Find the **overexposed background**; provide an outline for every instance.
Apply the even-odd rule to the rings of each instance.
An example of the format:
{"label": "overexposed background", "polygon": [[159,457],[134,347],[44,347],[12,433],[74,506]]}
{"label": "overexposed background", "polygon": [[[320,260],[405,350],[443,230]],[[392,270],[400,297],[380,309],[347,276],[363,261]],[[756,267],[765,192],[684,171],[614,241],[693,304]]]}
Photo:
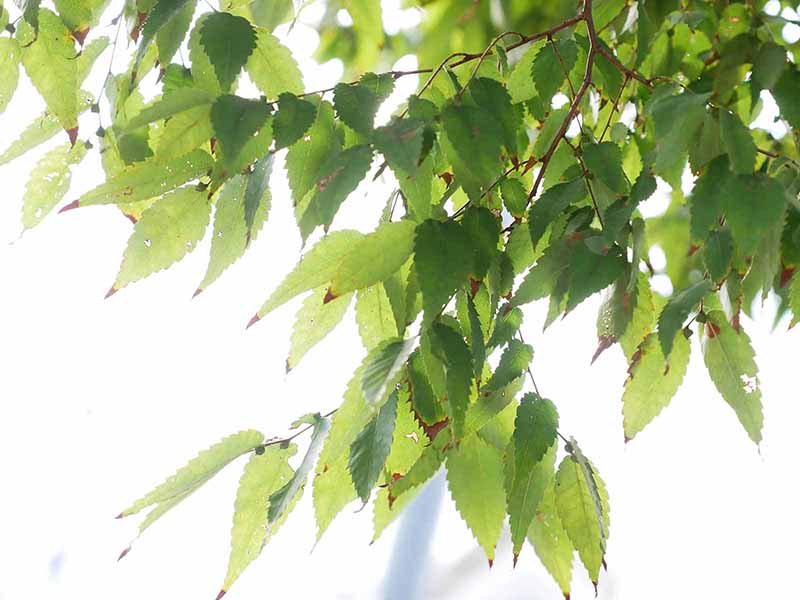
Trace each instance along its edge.
{"label": "overexposed background", "polygon": [[[0,168],[0,479],[0,600],[214,598],[224,577],[234,494],[242,463],[235,463],[143,535],[122,563],[115,558],[136,533],[136,519],[113,520],[118,511],[206,446],[233,431],[254,426],[268,435],[283,435],[292,419],[309,411],[327,411],[338,405],[345,385],[363,355],[351,315],[287,377],[284,366],[297,300],[244,332],[245,322],[297,260],[300,246],[283,171],[275,170],[271,218],[245,257],[195,300],[189,300],[204,272],[209,239],[179,264],[102,300],[115,276],[132,224],[113,207],[94,207],[52,216],[20,238],[19,216],[26,178],[41,151]],[[542,333],[545,306],[538,302],[526,312],[525,338],[536,347],[533,369],[542,393],[558,403],[563,431],[576,437],[602,472],[611,493],[612,521],[607,573],[601,574],[600,599],[749,598],[792,596],[800,521],[795,515],[800,498],[796,482],[799,411],[796,378],[799,334],[784,322],[771,332],[774,304],[767,300],[756,322],[743,321],[757,351],[765,405],[764,441],[759,453],[707,377],[697,343],[684,385],[664,413],[630,444],[623,445],[620,400],[627,367],[618,347],[607,351],[592,368],[588,363],[596,345],[594,326],[599,295]],[[430,535],[430,547],[414,556],[423,573],[418,598],[562,598],[529,546],[514,571],[506,539],[491,572],[451,502],[440,476],[425,493],[426,508],[440,507],[433,525],[396,523],[372,546],[371,508],[357,513],[357,503],[345,509],[316,547],[310,488],[285,526],[230,592],[229,598],[409,598],[386,584],[398,535],[422,542]],[[319,66],[310,58],[319,39],[312,28],[320,10],[317,2],[292,31],[278,30],[300,60],[309,90],[334,84],[342,73],[335,61]],[[336,227],[373,228],[391,187],[385,181],[360,187],[337,218]],[[15,99],[0,121],[0,146],[6,146],[44,107],[24,75]],[[67,202],[102,180],[96,152],[76,172]],[[386,27],[415,27],[420,15],[384,0]],[[582,567],[576,560],[572,598],[589,598],[594,593]],[[415,89],[417,81],[403,77],[380,119]],[[108,64],[103,57],[85,88],[97,92]],[[81,140],[97,126],[96,115],[83,118]],[[650,201],[649,211],[665,205],[662,197]],[[414,68],[408,56],[396,68]]]}

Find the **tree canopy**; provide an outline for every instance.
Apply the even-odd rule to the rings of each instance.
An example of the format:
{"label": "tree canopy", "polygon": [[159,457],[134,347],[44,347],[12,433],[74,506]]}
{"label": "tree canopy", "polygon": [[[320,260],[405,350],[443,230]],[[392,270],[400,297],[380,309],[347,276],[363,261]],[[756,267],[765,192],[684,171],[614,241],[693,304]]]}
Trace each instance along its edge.
{"label": "tree canopy", "polygon": [[[32,229],[52,212],[113,204],[134,226],[109,295],[186,257],[211,229],[210,262],[195,295],[207,289],[248,250],[270,215],[272,173],[284,168],[291,188],[291,203],[305,250],[297,265],[256,311],[248,327],[302,294],[287,371],[340,323],[352,304],[367,358],[355,370],[339,409],[298,417],[286,439],[248,429],[225,437],[120,513],[121,518],[147,510],[140,533],[236,459],[248,456],[235,501],[230,559],[220,598],[278,530],[311,481],[319,537],[350,501],[373,502],[376,539],[438,470],[444,467],[455,505],[490,563],[507,518],[515,557],[530,545],[567,597],[575,552],[597,586],[611,529],[608,491],[588,449],[559,427],[558,402],[540,395],[530,365],[535,351],[521,336],[525,304],[548,299],[548,325],[600,291],[605,294],[597,320],[597,353],[619,343],[629,365],[622,401],[622,424],[627,444],[667,406],[682,382],[693,347],[702,353],[709,377],[756,446],[762,441],[762,402],[755,353],[739,317],[771,294],[779,304],[778,319],[800,320],[800,154],[800,77],[797,42],[783,32],[798,23],[777,14],[788,2],[688,0],[497,0],[405,0],[420,22],[406,29],[384,24],[378,0],[327,0],[320,11],[318,59],[343,61],[345,78],[329,90],[307,90],[298,63],[283,42],[310,0],[173,0],[16,1],[0,11],[0,112],[6,110],[23,70],[48,108],[0,153],[0,166],[50,142],[30,175],[22,205],[22,225]],[[343,204],[358,205],[357,187],[382,175],[394,187],[372,232],[355,231],[337,216]],[[68,198],[73,168],[97,151],[106,180],[77,198]],[[385,123],[375,117],[401,77],[420,76],[422,84]],[[130,62],[120,73],[109,68],[101,91],[82,88],[90,71],[126,51]],[[660,184],[669,194],[669,205],[659,214],[644,209]],[[99,35],[97,24],[114,19],[115,37]],[[419,68],[398,70],[397,60],[413,55]],[[654,247],[664,254],[663,264],[650,264]],[[155,96],[142,93],[146,82],[158,90]]]}

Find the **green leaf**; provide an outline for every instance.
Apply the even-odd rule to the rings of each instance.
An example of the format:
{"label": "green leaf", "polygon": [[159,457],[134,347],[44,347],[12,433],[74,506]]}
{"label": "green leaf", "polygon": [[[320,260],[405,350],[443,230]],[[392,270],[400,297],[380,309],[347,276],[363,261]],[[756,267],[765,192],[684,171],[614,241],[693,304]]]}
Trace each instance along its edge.
{"label": "green leaf", "polygon": [[356,34],[356,51],[355,62],[362,70],[370,68],[380,54],[380,50],[384,42],[384,35],[380,3],[369,0],[345,0],[341,3],[353,19],[353,28]]}
{"label": "green leaf", "polygon": [[741,255],[750,256],[754,253],[767,232],[783,218],[786,207],[786,197],[783,186],[776,180],[761,173],[730,177],[725,188],[724,205],[727,223],[733,236],[735,245]]}
{"label": "green leaf", "polygon": [[553,186],[544,192],[532,205],[529,212],[528,222],[530,234],[534,249],[551,223],[571,205],[580,201],[587,195],[587,189],[583,178],[578,178],[571,181]]}
{"label": "green leaf", "polygon": [[292,333],[289,354],[286,365],[287,371],[294,369],[306,353],[329,334],[342,320],[352,300],[352,293],[345,294],[328,302],[324,302],[328,290],[324,286],[319,288],[306,298],[297,314]]}
{"label": "green leaf", "polygon": [[691,350],[688,339],[683,335],[676,335],[668,363],[655,336],[651,333],[642,343],[634,354],[628,371],[629,377],[625,384],[625,389],[622,400],[623,404],[623,428],[626,441],[631,440],[667,406],[681,385],[687,369]]}
{"label": "green leaf", "polygon": [[555,498],[558,515],[570,540],[577,551],[593,582],[597,582],[601,565],[605,551],[605,542],[608,536],[608,522],[607,495],[604,484],[594,469],[583,459],[583,466],[573,454],[563,459],[556,474],[555,485]]}
{"label": "green leaf", "polygon": [[247,232],[247,240],[249,242],[254,225],[261,210],[262,204],[266,203],[268,209],[271,202],[271,194],[269,188],[269,181],[273,166],[274,159],[274,155],[268,154],[257,161],[253,167],[252,172],[248,178],[247,188],[245,192],[244,201],[244,213]]}
{"label": "green leaf", "polygon": [[350,251],[352,244],[361,238],[362,234],[352,230],[342,230],[330,234],[324,237],[310,250],[304,255],[296,267],[283,281],[262,306],[256,315],[259,319],[298,295],[302,293],[327,284],[336,272],[343,258]]}
{"label": "green leaf", "polygon": [[229,90],[256,47],[256,33],[251,24],[247,19],[224,12],[214,12],[203,21],[200,31],[200,41],[213,66],[223,91]]}
{"label": "green leaf", "polygon": [[78,78],[76,57],[77,53],[69,31],[55,14],[47,9],[40,9],[38,13],[38,32],[26,21],[20,22],[17,32],[17,39],[22,49],[22,63],[29,78],[47,104],[48,111],[55,115],[63,129],[68,131],[77,128],[78,104]]}
{"label": "green leaf", "polygon": [[299,204],[307,194],[314,186],[319,176],[321,168],[329,158],[338,154],[341,144],[335,132],[333,110],[332,104],[325,102],[320,102],[318,106],[315,121],[308,133],[308,139],[302,139],[289,148],[286,159],[289,182],[292,191],[292,195],[295,205]]}
{"label": "green leaf", "polygon": [[12,38],[0,38],[0,115],[5,110],[14,94],[19,78],[20,50],[18,42]]}
{"label": "green leaf", "polygon": [[177,114],[168,120],[160,135],[156,151],[156,155],[159,160],[168,161],[179,158],[208,142],[215,134],[211,119],[211,104],[198,106]]}
{"label": "green leaf", "polygon": [[199,454],[157,487],[137,500],[130,506],[121,512],[119,516],[124,517],[135,514],[148,507],[180,496],[185,498],[209,480],[231,462],[240,456],[260,446],[264,439],[263,433],[253,430],[245,430],[229,436]]}
{"label": "green leaf", "polygon": [[472,265],[464,258],[472,254],[472,246],[466,230],[458,223],[451,221],[441,222],[433,220],[426,220],[417,227],[414,247],[415,255],[415,268],[423,300],[424,316],[425,323],[431,323],[461,285],[466,282]]}
{"label": "green leaf", "polygon": [[701,126],[706,114],[706,105],[709,95],[687,92],[674,96],[660,96],[649,109],[653,119],[655,135],[656,158],[654,165],[655,172],[660,175],[668,175],[682,165],[689,147],[695,134]]}
{"label": "green leaf", "polygon": [[[18,138],[12,142],[0,155],[0,166],[8,163],[55,136],[62,130],[57,117],[46,110],[24,129]],[[80,91],[78,100],[79,114],[83,113],[90,107],[94,100],[90,94]]]}
{"label": "green leaf", "polygon": [[431,385],[422,352],[421,348],[411,354],[408,361],[408,375],[409,391],[414,409],[424,423],[431,425],[440,422],[444,417],[444,411]]}
{"label": "green leaf", "polygon": [[360,84],[338,83],[334,89],[334,106],[339,119],[355,131],[364,135],[368,135],[372,131],[374,119],[379,105],[379,100],[375,92],[368,86]]}
{"label": "green leaf", "polygon": [[588,170],[599,180],[615,192],[619,194],[626,194],[630,188],[622,167],[622,153],[620,147],[612,142],[604,142],[599,144],[587,144],[582,147],[582,156]]}
{"label": "green leaf", "polygon": [[182,8],[182,9],[169,19],[156,35],[156,43],[158,51],[158,61],[160,65],[167,66],[178,51],[191,25],[197,5],[197,0],[189,0]]}
{"label": "green leaf", "polygon": [[749,174],[754,172],[756,160],[757,149],[749,130],[736,115],[722,109],[719,113],[720,125],[720,133],[724,150],[728,153],[732,172],[740,174]]}
{"label": "green leaf", "polygon": [[713,382],[725,401],[731,406],[753,442],[759,444],[762,438],[763,417],[760,385],[755,357],[749,338],[741,328],[737,331],[729,324],[721,311],[712,311],[708,313],[703,342],[703,353],[706,366]]}
{"label": "green leaf", "polygon": [[379,284],[358,291],[355,312],[360,338],[365,349],[369,351],[386,339],[398,337],[401,333],[398,329],[393,313],[391,303],[384,285]]}
{"label": "green leaf", "polygon": [[269,503],[267,517],[268,526],[267,531],[268,535],[272,534],[282,518],[288,513],[296,497],[305,484],[308,475],[311,471],[322,449],[323,444],[331,426],[330,419],[317,416],[313,430],[312,437],[305,455],[301,463],[288,483],[269,496]]}
{"label": "green leaf", "polygon": [[321,166],[315,184],[315,193],[302,219],[310,218],[313,225],[312,229],[320,224],[327,230],[330,226],[340,206],[366,176],[372,162],[372,149],[365,144],[351,147],[332,157]]}
{"label": "green leaf", "polygon": [[578,53],[578,47],[574,41],[569,39],[562,39],[548,44],[538,53],[532,64],[531,74],[540,99],[545,106],[549,106],[552,98],[566,80],[568,74],[576,64]]}
{"label": "green leaf", "polygon": [[[242,573],[258,556],[269,539],[267,528],[268,499],[270,495],[288,483],[293,473],[288,461],[296,452],[296,446],[292,445],[286,448],[274,445],[265,448],[263,453],[253,455],[248,462],[239,483],[234,508],[233,524],[231,534],[231,548],[226,575],[221,590],[227,592]],[[268,533],[273,535],[274,529]]]}
{"label": "green leaf", "polygon": [[498,366],[491,379],[485,387],[489,390],[498,390],[504,387],[514,380],[522,375],[528,367],[533,357],[534,352],[531,346],[513,338],[508,344],[502,355]]}
{"label": "green leaf", "polygon": [[289,50],[273,35],[266,30],[257,29],[256,45],[246,65],[246,69],[254,84],[270,99],[278,98],[285,91],[296,95],[302,93],[304,88],[302,75],[296,61]]}
{"label": "green leaf", "polygon": [[131,283],[172,265],[194,249],[203,236],[209,222],[210,212],[210,205],[205,193],[190,187],[180,189],[165,195],[143,213],[141,219],[135,224],[133,233],[129,239],[115,283],[112,287],[112,291],[116,291]]}
{"label": "green leaf", "polygon": [[[442,112],[442,120],[447,139],[439,137],[447,156],[453,166],[456,179],[473,202],[479,204],[482,196],[502,171],[502,165],[500,160],[503,131],[500,125],[491,112],[476,106],[449,104]],[[465,149],[470,149],[467,156]]]}
{"label": "green leaf", "polygon": [[457,441],[464,436],[466,415],[474,387],[474,382],[472,358],[470,351],[460,333],[441,323],[434,323],[433,328],[437,347],[441,358],[446,368],[447,405],[454,437]]}
{"label": "green leaf", "polygon": [[472,98],[478,106],[494,114],[503,132],[503,143],[511,154],[517,154],[517,139],[518,131],[522,124],[522,118],[523,112],[515,109],[512,105],[510,96],[504,85],[493,79],[480,77],[473,80],[469,86],[469,92]]}
{"label": "green leaf", "polygon": [[177,114],[198,106],[209,105],[216,99],[211,93],[197,88],[189,87],[176,90],[147,106],[126,123],[124,130],[128,132],[157,121],[167,119]]}
{"label": "green leaf", "polygon": [[348,463],[348,468],[358,495],[362,502],[366,503],[383,469],[390,452],[397,414],[397,392],[393,392],[375,417],[356,438],[351,445]]}
{"label": "green leaf", "polygon": [[211,121],[216,135],[222,162],[229,170],[239,165],[245,147],[252,139],[255,133],[263,127],[270,113],[269,105],[264,102],[247,99],[232,95],[225,95],[218,98],[214,103],[211,109]]}
{"label": "green leaf", "polygon": [[727,156],[720,156],[712,161],[708,166],[705,172],[697,180],[689,198],[691,221],[691,239],[696,240],[702,240],[711,229],[716,226],[723,209],[723,205],[725,198],[725,187],[727,182],[732,176],[729,169],[729,164]]}
{"label": "green leaf", "polygon": [[186,4],[191,0],[158,0],[148,14],[142,30],[139,44],[132,68],[132,81],[135,81],[138,75],[138,70],[147,51],[161,29],[167,25],[175,16],[182,12]]}
{"label": "green leaf", "polygon": [[487,345],[490,350],[504,345],[510,343],[518,331],[523,321],[523,313],[521,309],[517,308],[512,309],[505,307],[500,310],[496,319],[492,333]]}
{"label": "green leaf", "polygon": [[14,3],[22,13],[22,17],[35,28],[38,28],[38,17],[41,0],[14,0]]}
{"label": "green leaf", "polygon": [[271,197],[268,189],[266,189],[255,216],[252,231],[248,232],[245,220],[245,194],[251,187],[252,179],[256,176],[255,172],[249,176],[237,175],[226,183],[216,203],[213,232],[211,240],[210,260],[205,274],[196,294],[205,289],[219,277],[225,270],[242,256],[247,248],[248,238],[254,239],[266,220],[269,211]]}
{"label": "green leaf", "polygon": [[386,340],[371,350],[364,360],[364,367],[362,379],[362,391],[365,402],[371,405],[378,405],[386,398],[388,390],[394,379],[413,350],[417,342],[417,338],[410,338],[405,340],[397,339]]}
{"label": "green leaf", "polygon": [[553,403],[534,394],[525,394],[517,408],[512,442],[513,450],[513,461],[508,461],[507,466],[510,476],[506,483],[508,510],[514,555],[518,555],[523,545],[541,499],[554,471],[556,436],[558,424],[558,414]]}
{"label": "green leaf", "polygon": [[373,232],[366,235],[357,241],[343,258],[337,271],[332,278],[329,292],[331,296],[336,297],[354,290],[362,289],[383,281],[399,270],[408,259],[413,251],[415,222],[406,221],[383,223]]}
{"label": "green leaf", "polygon": [[375,129],[373,136],[373,142],[376,149],[384,155],[389,166],[396,170],[412,175],[416,173],[423,145],[423,135],[424,123],[416,119],[394,119],[389,125]]}
{"label": "green leaf", "polygon": [[68,144],[55,147],[44,155],[31,171],[30,178],[26,186],[25,194],[23,198],[22,223],[25,228],[29,229],[39,224],[61,200],[70,188],[72,173],[72,169],[82,161],[86,154],[87,148],[82,142],[72,147]]}
{"label": "green leaf", "polygon": [[547,117],[544,121],[541,129],[538,133],[534,142],[533,151],[535,156],[543,156],[556,138],[561,127],[569,112],[569,106],[563,107],[550,111]]}
{"label": "green leaf", "polygon": [[536,96],[536,91],[531,74],[534,61],[544,45],[544,40],[531,44],[515,65],[509,77],[507,87],[513,103],[520,103],[530,100]]}
{"label": "green leaf", "polygon": [[474,298],[471,294],[466,295],[469,329],[469,336],[472,359],[476,380],[480,380],[486,358],[486,350],[483,329]]}
{"label": "green leaf", "polygon": [[131,165],[99,186],[81,196],[77,202],[77,206],[128,203],[153,198],[175,189],[185,183],[203,175],[210,169],[212,162],[209,154],[201,150],[196,150],[184,156],[165,162],[151,159]]}
{"label": "green leaf", "polygon": [[672,296],[662,310],[658,318],[658,337],[664,357],[669,359],[676,336],[683,326],[690,313],[714,287],[713,282],[707,279],[702,279],[679,293]]}
{"label": "green leaf", "polygon": [[780,109],[780,116],[787,121],[793,129],[800,129],[800,70],[795,66],[788,65],[782,75],[771,91]]}
{"label": "green leaf", "polygon": [[555,482],[551,479],[537,508],[537,513],[528,532],[528,538],[532,544],[537,555],[547,570],[557,583],[565,596],[569,597],[574,549],[557,512],[555,494]]}
{"label": "green leaf", "polygon": [[515,178],[504,178],[500,185],[500,188],[503,201],[506,208],[512,216],[519,218],[523,216],[528,203],[527,200],[527,193],[521,181]]}
{"label": "green leaf", "polygon": [[502,453],[484,442],[477,436],[469,436],[447,454],[447,477],[449,489],[457,509],[491,562],[494,558],[495,547],[499,539],[505,516],[505,500]]}
{"label": "green leaf", "polygon": [[721,228],[710,233],[703,247],[703,261],[712,280],[716,282],[720,282],[726,277],[730,270],[733,253],[733,240],[729,230],[726,228]]}
{"label": "green leaf", "polygon": [[279,94],[278,101],[278,109],[273,124],[273,131],[277,150],[290,146],[302,138],[315,121],[317,113],[317,107],[309,101],[301,99],[289,92]]}

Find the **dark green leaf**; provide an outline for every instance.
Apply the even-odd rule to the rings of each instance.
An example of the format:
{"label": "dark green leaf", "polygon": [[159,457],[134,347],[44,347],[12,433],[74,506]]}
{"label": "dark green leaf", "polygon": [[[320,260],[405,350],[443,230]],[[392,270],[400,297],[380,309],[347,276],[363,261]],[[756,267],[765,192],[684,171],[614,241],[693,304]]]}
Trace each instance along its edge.
{"label": "dark green leaf", "polygon": [[504,387],[514,380],[522,375],[528,367],[533,357],[534,352],[532,347],[518,340],[512,339],[508,344],[502,355],[498,366],[491,379],[485,387],[489,390],[498,390]]}
{"label": "dark green leaf", "polygon": [[373,135],[373,142],[377,150],[382,153],[391,167],[412,175],[416,173],[422,149],[423,139],[423,122],[415,119],[397,119],[386,126],[376,129]]}
{"label": "dark green leaf", "polygon": [[588,192],[583,178],[578,178],[566,183],[558,184],[550,188],[539,198],[533,203],[529,212],[529,228],[532,241],[535,247],[551,223],[572,204],[576,203],[584,198]]}
{"label": "dark green leaf", "polygon": [[364,360],[364,369],[362,379],[362,393],[367,404],[377,405],[386,398],[388,389],[413,350],[417,342],[416,337],[405,340],[395,339],[386,340],[374,348]]}
{"label": "dark green leaf", "polygon": [[532,63],[531,74],[539,97],[544,104],[548,106],[554,94],[558,91],[577,61],[578,47],[574,41],[566,39],[547,44],[538,54]]}
{"label": "dark green leaf", "polygon": [[723,146],[729,157],[732,171],[741,174],[747,174],[754,173],[757,151],[749,130],[741,121],[739,117],[722,109],[719,114],[720,122],[720,132]]}
{"label": "dark green leaf", "polygon": [[317,108],[313,103],[299,98],[293,94],[286,92],[280,95],[278,101],[278,110],[273,121],[273,132],[277,149],[289,147],[305,135],[314,122],[317,114]]}
{"label": "dark green leaf", "polygon": [[454,438],[459,440],[464,434],[465,419],[473,389],[473,367],[471,353],[460,333],[441,323],[435,323],[433,329],[440,354],[446,368],[446,378],[447,402]]}
{"label": "dark green leaf", "polygon": [[391,393],[388,400],[381,408],[378,413],[352,443],[348,461],[348,469],[360,499],[366,503],[383,469],[390,451],[397,413],[397,392]]}
{"label": "dark green leaf", "polygon": [[594,176],[615,192],[622,194],[628,193],[629,185],[622,168],[622,153],[620,147],[612,142],[605,142],[598,144],[587,144],[582,147],[583,158],[587,168]]}
{"label": "dark green leaf", "polygon": [[658,336],[662,351],[667,360],[670,356],[675,338],[683,326],[690,313],[714,287],[713,281],[707,279],[703,279],[670,298],[658,318]]}

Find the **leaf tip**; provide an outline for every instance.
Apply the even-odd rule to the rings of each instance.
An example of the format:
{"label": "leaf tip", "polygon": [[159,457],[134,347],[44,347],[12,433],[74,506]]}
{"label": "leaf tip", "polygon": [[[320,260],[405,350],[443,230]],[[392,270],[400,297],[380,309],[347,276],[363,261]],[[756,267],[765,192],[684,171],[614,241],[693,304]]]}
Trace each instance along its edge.
{"label": "leaf tip", "polygon": [[115,288],[112,284],[112,286],[108,291],[104,297],[104,299],[107,299],[113,295],[118,291],[118,288]]}
{"label": "leaf tip", "polygon": [[79,200],[74,200],[60,209],[58,214],[63,213],[77,208],[81,205]]}
{"label": "leaf tip", "polygon": [[613,336],[600,336],[598,341],[599,341],[598,347],[592,357],[590,365],[595,363],[595,362],[604,351],[610,347],[616,342],[616,338]]}
{"label": "leaf tip", "polygon": [[90,30],[88,26],[80,30],[72,31],[71,35],[76,42],[82,47],[83,47],[85,40]]}
{"label": "leaf tip", "polygon": [[494,561],[493,558],[489,558],[488,561],[489,568],[491,569],[493,566]]}
{"label": "leaf tip", "polygon": [[78,133],[78,127],[77,125],[74,127],[66,130],[70,143],[70,147],[74,147],[77,141]]}
{"label": "leaf tip", "polygon": [[203,288],[198,287],[195,291],[192,296],[193,299],[203,292]]}
{"label": "leaf tip", "polygon": [[333,293],[331,288],[329,288],[326,293],[325,297],[323,299],[323,304],[327,304],[332,301],[336,299],[338,296]]}
{"label": "leaf tip", "polygon": [[245,329],[248,329],[260,320],[260,316],[256,313],[250,320],[247,325]]}
{"label": "leaf tip", "polygon": [[131,550],[132,546],[128,546],[121,552],[117,559],[118,562],[122,560]]}
{"label": "leaf tip", "polygon": [[125,217],[135,225],[138,221],[138,220],[135,215],[128,213],[123,213]]}
{"label": "leaf tip", "polygon": [[125,516],[124,512],[120,512],[115,518],[116,519],[121,519],[125,517]]}
{"label": "leaf tip", "polygon": [[512,568],[516,568],[518,561],[519,553],[516,553],[516,551],[513,555]]}
{"label": "leaf tip", "polygon": [[227,593],[225,589],[222,589],[218,594],[215,599],[216,600],[221,600],[226,594]]}

